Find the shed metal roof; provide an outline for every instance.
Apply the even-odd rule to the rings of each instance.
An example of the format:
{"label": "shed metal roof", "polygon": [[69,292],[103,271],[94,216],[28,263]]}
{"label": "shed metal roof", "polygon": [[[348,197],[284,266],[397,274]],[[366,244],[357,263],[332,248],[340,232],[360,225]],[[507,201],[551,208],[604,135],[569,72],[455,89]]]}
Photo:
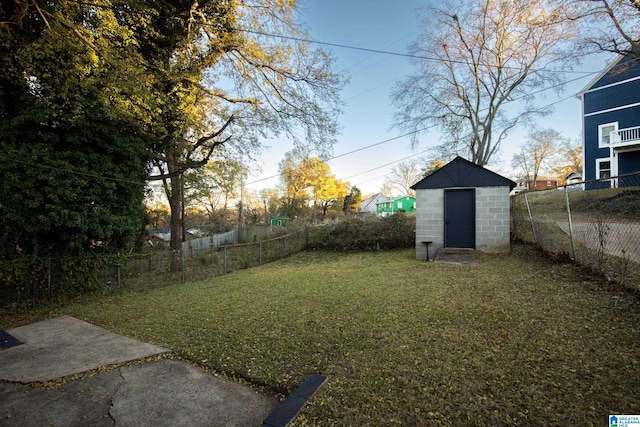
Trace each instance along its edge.
{"label": "shed metal roof", "polygon": [[515,182],[496,173],[484,168],[458,156],[453,160],[444,166],[410,187],[415,190],[424,189],[434,189],[464,187],[497,187],[508,186],[511,190],[516,186]]}

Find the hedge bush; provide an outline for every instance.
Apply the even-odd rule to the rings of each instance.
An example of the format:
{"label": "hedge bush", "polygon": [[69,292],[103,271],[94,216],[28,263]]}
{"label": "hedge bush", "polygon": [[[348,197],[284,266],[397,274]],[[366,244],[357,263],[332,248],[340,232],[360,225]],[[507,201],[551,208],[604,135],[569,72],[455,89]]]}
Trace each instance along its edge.
{"label": "hedge bush", "polygon": [[307,249],[312,250],[329,250],[349,252],[354,251],[368,251],[412,248],[415,244],[415,215],[403,213],[398,213],[385,217],[365,218],[357,218],[349,219],[338,224],[329,225],[313,229],[309,234]]}
{"label": "hedge bush", "polygon": [[11,260],[0,260],[0,313],[12,312],[19,308],[36,306],[43,301],[63,297],[71,297],[95,291],[102,288],[106,285],[112,285],[110,279],[105,277],[106,272],[116,265],[126,265],[122,256],[111,254],[102,254],[98,256],[82,257],[52,258],[26,257]]}

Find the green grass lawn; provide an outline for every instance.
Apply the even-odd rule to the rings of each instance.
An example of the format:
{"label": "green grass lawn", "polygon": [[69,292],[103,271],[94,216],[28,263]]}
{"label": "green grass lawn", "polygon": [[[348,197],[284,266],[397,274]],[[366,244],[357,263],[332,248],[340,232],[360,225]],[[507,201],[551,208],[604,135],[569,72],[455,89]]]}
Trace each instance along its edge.
{"label": "green grass lawn", "polygon": [[284,394],[293,390],[309,373],[325,373],[329,380],[295,420],[295,425],[347,425],[352,426],[427,425],[605,426],[609,414],[640,414],[640,297],[609,286],[602,279],[586,276],[571,264],[553,264],[536,251],[518,244],[510,255],[473,254],[477,263],[465,266],[428,263],[414,259],[414,250],[345,254],[307,251],[277,262],[204,281],[150,291],[84,299],[59,308],[1,318],[4,329],[38,319],[68,314],[124,335],[169,348],[188,361],[232,377],[242,378]]}

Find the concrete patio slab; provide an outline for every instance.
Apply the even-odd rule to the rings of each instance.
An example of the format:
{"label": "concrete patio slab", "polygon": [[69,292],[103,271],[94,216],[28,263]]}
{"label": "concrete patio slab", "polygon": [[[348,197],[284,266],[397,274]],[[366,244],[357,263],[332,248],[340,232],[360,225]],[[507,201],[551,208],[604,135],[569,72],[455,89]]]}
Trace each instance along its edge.
{"label": "concrete patio slab", "polygon": [[96,326],[69,316],[64,316],[12,329],[7,332],[24,344],[0,352],[0,379],[8,381],[26,383],[47,381],[95,369],[103,366],[125,362],[168,352],[167,349],[115,334]]}
{"label": "concrete patio slab", "polygon": [[[163,353],[169,350],[115,334],[69,316],[65,316],[9,330],[10,334],[24,344],[0,350],[0,402],[0,425],[5,426],[120,426],[258,426],[280,403],[276,396],[258,392],[250,387],[212,375],[200,368],[182,361],[164,358],[153,361],[139,361],[98,372],[97,368],[135,360]],[[50,381],[83,372],[87,375],[50,388],[28,384]]]}
{"label": "concrete patio slab", "polygon": [[157,361],[121,367],[85,378],[71,381],[53,389],[37,388],[15,383],[0,383],[0,425],[11,427],[48,426],[159,426],[193,426],[232,427],[259,426],[264,418],[277,407],[279,402],[277,398],[261,394],[248,387],[232,381],[214,376],[199,368],[181,361],[162,359]]}

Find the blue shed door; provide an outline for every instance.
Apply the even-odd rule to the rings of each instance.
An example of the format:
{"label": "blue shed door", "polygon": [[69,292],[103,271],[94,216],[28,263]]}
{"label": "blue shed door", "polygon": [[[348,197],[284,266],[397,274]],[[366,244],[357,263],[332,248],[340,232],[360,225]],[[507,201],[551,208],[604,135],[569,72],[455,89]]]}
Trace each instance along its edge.
{"label": "blue shed door", "polygon": [[450,190],[444,190],[444,216],[445,220],[444,239],[444,246],[454,248],[468,248],[475,249],[475,189],[452,189]]}

